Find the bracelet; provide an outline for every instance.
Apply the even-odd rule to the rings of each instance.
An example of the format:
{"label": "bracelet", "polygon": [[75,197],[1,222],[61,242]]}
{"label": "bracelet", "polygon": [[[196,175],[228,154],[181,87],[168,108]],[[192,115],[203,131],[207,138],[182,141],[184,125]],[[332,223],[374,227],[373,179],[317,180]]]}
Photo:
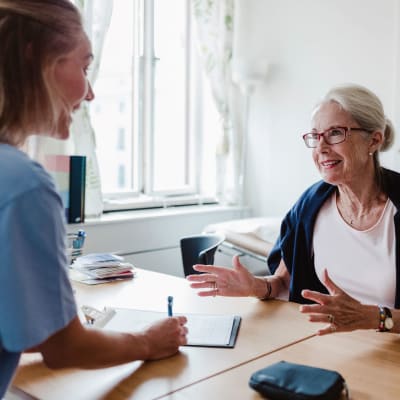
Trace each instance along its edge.
{"label": "bracelet", "polygon": [[261,298],[258,299],[260,300],[266,300],[270,298],[272,290],[272,286],[268,279],[264,278],[263,277],[264,282],[266,282],[267,287],[265,295]]}
{"label": "bracelet", "polygon": [[378,305],[379,309],[379,320],[378,331],[380,332],[384,332],[385,330],[385,326],[384,326],[386,315],[386,314],[383,307],[379,306]]}

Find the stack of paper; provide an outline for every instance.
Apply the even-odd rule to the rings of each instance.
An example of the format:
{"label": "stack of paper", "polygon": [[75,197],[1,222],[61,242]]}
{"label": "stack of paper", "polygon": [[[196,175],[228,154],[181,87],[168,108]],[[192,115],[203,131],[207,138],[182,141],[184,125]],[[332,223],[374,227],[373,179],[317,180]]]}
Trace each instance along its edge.
{"label": "stack of paper", "polygon": [[108,253],[94,253],[83,256],[77,258],[72,265],[73,270],[77,271],[83,275],[79,280],[86,283],[100,283],[111,280],[132,278],[134,275],[134,267],[132,264],[125,262],[122,257]]}

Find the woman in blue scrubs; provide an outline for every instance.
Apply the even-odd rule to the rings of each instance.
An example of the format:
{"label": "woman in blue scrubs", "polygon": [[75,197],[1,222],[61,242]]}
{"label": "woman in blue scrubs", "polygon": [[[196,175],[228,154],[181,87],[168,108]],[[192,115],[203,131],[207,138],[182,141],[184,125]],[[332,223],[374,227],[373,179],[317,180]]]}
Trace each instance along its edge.
{"label": "woman in blue scrubs", "polygon": [[21,149],[29,135],[45,135],[60,139],[68,139],[71,115],[83,101],[90,101],[95,97],[85,74],[93,58],[90,43],[83,29],[80,13],[69,0],[1,0],[0,6],[0,244],[0,398],[2,398],[16,369],[21,353],[28,350],[40,352],[45,363],[52,368],[72,367],[99,368],[137,360],[158,359],[177,353],[179,346],[186,344],[186,318],[173,317],[161,321],[140,334],[114,333],[85,328],[79,320],[73,294],[66,270],[67,264],[65,248],[66,234],[63,205],[52,180],[41,165],[31,160]]}

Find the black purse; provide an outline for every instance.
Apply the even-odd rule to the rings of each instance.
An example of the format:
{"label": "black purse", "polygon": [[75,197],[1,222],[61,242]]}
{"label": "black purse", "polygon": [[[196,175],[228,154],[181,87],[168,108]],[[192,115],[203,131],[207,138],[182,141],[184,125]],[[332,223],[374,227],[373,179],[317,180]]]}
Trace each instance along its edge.
{"label": "black purse", "polygon": [[249,386],[265,397],[271,400],[338,400],[344,390],[347,399],[349,399],[349,394],[347,386],[344,379],[338,372],[330,370],[282,361],[257,371],[252,374],[249,381]]}

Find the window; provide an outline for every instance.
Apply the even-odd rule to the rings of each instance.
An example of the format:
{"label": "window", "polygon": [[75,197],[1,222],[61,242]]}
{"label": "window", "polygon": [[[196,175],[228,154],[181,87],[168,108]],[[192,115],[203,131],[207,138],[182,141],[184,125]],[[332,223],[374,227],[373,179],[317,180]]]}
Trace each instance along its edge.
{"label": "window", "polygon": [[143,208],[143,198],[148,198],[148,206],[154,206],[154,199],[169,199],[168,203],[181,203],[184,195],[190,203],[201,195],[203,203],[215,190],[215,141],[212,136],[218,121],[211,97],[204,79],[195,49],[195,34],[190,16],[190,0],[114,0],[112,19],[103,48],[100,69],[94,87],[96,97],[90,106],[92,124],[96,133],[97,152],[104,195],[109,202],[105,209],[114,209],[112,199],[130,199],[126,208],[134,208],[135,201],[130,201],[134,196],[138,199],[137,203]]}
{"label": "window", "polygon": [[125,129],[123,128],[119,128],[118,131],[117,148],[119,150],[124,151],[126,147],[125,144]]}

